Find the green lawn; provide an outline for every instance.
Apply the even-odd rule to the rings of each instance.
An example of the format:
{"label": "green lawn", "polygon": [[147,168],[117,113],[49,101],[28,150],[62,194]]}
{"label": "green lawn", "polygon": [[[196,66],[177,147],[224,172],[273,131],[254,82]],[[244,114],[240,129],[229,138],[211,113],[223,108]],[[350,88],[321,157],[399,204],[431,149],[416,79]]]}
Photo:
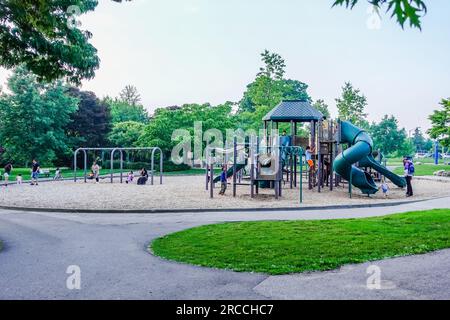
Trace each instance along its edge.
{"label": "green lawn", "polygon": [[203,226],[171,234],[153,241],[150,246],[155,255],[171,260],[202,266],[250,272],[260,272],[272,274],[283,274],[310,271],[335,269],[345,264],[358,263],[392,257],[424,253],[450,247],[450,209],[443,209],[399,214],[382,217],[359,219],[347,219],[312,221],[278,221],[227,223]]}
{"label": "green lawn", "polygon": [[[403,162],[403,158],[399,157],[395,158],[387,158],[387,165],[401,165]],[[426,158],[416,159],[415,157],[414,162],[417,163],[415,162],[420,162],[426,164],[434,164],[434,159],[432,158]],[[450,162],[450,159],[439,159],[439,164],[441,164],[443,165],[445,161],[445,163]]]}
{"label": "green lawn", "polygon": [[[422,165],[415,165],[415,176],[422,176],[433,175],[433,173],[437,171],[442,170],[450,171],[450,165],[438,165],[424,164]],[[403,175],[404,171],[402,165],[394,170],[394,173],[401,175]]]}

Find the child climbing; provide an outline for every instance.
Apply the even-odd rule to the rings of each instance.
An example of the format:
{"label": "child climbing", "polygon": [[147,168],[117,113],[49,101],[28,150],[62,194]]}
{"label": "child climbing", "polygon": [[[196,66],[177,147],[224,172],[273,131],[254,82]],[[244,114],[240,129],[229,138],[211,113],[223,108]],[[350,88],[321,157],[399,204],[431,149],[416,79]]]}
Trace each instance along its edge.
{"label": "child climbing", "polygon": [[307,165],[308,163],[309,171],[308,169],[309,175],[309,180],[308,178],[309,184],[309,188],[310,190],[314,187],[316,186],[315,179],[315,165],[313,159],[312,161],[312,157],[315,152],[315,148],[316,147],[312,148],[309,146],[307,146],[305,152],[305,158]]}
{"label": "child climbing", "polygon": [[227,187],[227,168],[225,164],[223,167],[222,165],[222,171],[220,177],[221,185],[221,189],[219,193],[219,195],[225,195],[225,194]]}

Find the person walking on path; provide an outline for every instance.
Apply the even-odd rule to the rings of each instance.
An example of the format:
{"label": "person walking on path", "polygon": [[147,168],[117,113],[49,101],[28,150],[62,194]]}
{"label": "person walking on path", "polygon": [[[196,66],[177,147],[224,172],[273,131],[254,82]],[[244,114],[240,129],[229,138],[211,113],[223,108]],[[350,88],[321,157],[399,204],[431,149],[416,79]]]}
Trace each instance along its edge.
{"label": "person walking on path", "polygon": [[4,173],[5,185],[6,188],[8,186],[9,178],[11,174],[11,172],[13,168],[11,162],[9,162],[5,165],[4,169]]}
{"label": "person walking on path", "polygon": [[93,174],[93,178],[95,179],[96,183],[99,183],[99,178],[100,168],[98,164],[96,163],[98,162],[94,162],[91,169]]}
{"label": "person walking on path", "polygon": [[407,184],[407,191],[406,196],[409,197],[413,196],[412,180],[415,170],[414,165],[412,161],[406,157],[403,159],[404,169],[404,173]]}
{"label": "person walking on path", "polygon": [[33,159],[32,161],[31,178],[31,185],[38,185],[38,179],[40,170],[40,166],[37,160]]}

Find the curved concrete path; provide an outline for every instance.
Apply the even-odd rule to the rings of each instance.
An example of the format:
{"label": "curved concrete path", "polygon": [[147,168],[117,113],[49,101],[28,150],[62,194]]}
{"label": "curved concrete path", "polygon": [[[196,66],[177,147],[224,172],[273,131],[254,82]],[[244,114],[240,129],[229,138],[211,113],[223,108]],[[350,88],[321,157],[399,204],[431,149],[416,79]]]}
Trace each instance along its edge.
{"label": "curved concrete path", "polygon": [[[450,207],[450,197],[435,200],[392,207],[317,211],[286,212],[188,213],[144,214],[81,214],[21,212],[0,210],[0,237],[4,242],[4,249],[0,254],[0,299],[257,299],[276,298],[309,299],[313,298],[334,299],[416,299],[420,298],[441,299],[450,299],[450,279],[447,275],[450,268],[450,249],[424,255],[390,259],[374,263],[346,266],[337,271],[278,276],[269,276],[262,274],[241,273],[197,267],[165,261],[151,255],[145,250],[149,240],[168,233],[200,225],[226,221],[350,218],[376,216],[406,211]],[[381,268],[382,290],[369,290],[366,286],[367,277],[366,268],[374,264]],[[70,290],[66,288],[67,269],[71,264],[81,267],[81,290]]]}

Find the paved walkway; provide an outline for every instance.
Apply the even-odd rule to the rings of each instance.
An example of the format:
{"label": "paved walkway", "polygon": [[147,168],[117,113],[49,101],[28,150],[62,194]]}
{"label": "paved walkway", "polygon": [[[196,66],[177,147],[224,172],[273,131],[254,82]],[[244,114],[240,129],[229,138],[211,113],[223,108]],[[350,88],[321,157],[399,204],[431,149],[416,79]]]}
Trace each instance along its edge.
{"label": "paved walkway", "polygon": [[[314,298],[387,299],[391,298],[412,299],[419,298],[450,299],[450,279],[447,275],[450,268],[450,250],[444,250],[430,254],[392,259],[373,263],[381,268],[382,290],[367,290],[366,285],[368,264],[346,266],[337,271],[279,276],[269,276],[262,274],[239,273],[198,267],[165,261],[153,256],[145,250],[150,239],[172,232],[200,225],[225,221],[350,218],[375,216],[407,211],[435,208],[449,208],[450,198],[429,201],[409,204],[396,207],[295,212],[183,213],[149,214],[73,214],[0,211],[0,237],[4,242],[5,248],[0,254],[0,299],[217,299]],[[78,265],[81,269],[81,290],[68,290],[66,286],[66,268],[71,265]]]}

